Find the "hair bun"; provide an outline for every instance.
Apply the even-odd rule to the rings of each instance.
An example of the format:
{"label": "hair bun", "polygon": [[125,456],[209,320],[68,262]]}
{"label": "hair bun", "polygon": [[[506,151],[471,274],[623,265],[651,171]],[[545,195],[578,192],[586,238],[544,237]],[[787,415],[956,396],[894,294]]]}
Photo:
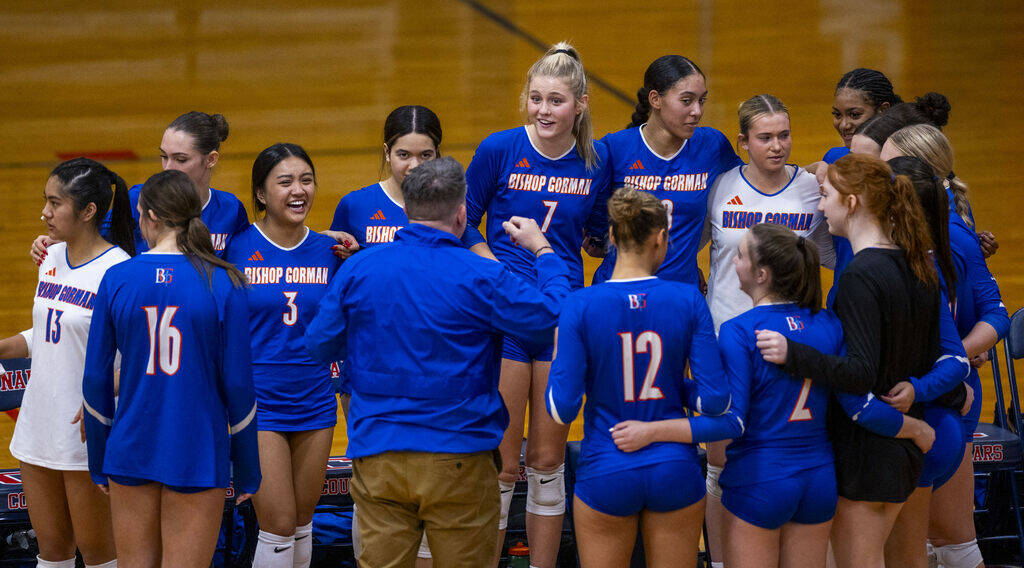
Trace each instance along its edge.
{"label": "hair bun", "polygon": [[931,120],[933,124],[940,128],[944,127],[948,122],[949,114],[951,107],[948,100],[944,95],[934,92],[930,92],[921,97],[915,98],[915,104],[919,110]]}
{"label": "hair bun", "polygon": [[226,119],[221,113],[214,113],[216,114],[209,115],[214,124],[220,141],[224,142],[227,138],[229,133],[229,127]]}

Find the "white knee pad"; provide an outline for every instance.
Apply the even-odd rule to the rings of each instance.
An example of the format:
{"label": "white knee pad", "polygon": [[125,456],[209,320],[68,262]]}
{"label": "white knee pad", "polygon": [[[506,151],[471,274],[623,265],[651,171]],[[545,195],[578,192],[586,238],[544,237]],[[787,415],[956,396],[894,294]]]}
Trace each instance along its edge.
{"label": "white knee pad", "polygon": [[983,562],[983,558],[978,547],[976,539],[966,543],[956,544],[938,547],[934,547],[938,564],[944,568],[975,568]]}
{"label": "white knee pad", "polygon": [[417,554],[417,558],[428,559],[432,559],[432,554],[431,554],[426,534],[424,531],[419,547]]}
{"label": "white knee pad", "polygon": [[707,464],[706,489],[707,494],[721,500],[722,492],[719,482],[719,477],[723,469],[722,467]]}
{"label": "white knee pad", "polygon": [[507,523],[515,486],[515,482],[506,482],[499,480],[498,482],[500,494],[500,507],[499,530],[505,530],[507,527]]}
{"label": "white knee pad", "polygon": [[546,471],[539,471],[526,466],[526,473],[528,489],[526,508],[526,512],[542,516],[556,516],[565,513],[565,502],[566,498],[564,480],[564,463],[554,470]]}

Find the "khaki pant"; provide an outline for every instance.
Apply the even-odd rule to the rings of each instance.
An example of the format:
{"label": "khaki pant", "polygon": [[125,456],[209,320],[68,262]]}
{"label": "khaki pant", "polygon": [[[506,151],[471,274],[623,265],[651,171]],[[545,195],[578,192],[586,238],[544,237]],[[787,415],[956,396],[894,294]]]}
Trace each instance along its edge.
{"label": "khaki pant", "polygon": [[362,568],[401,568],[414,566],[418,546],[425,530],[436,568],[462,567],[477,568],[493,563],[497,542],[500,501],[497,483],[497,469],[493,451],[464,454],[413,452],[401,451],[354,459],[353,464],[352,496],[358,507],[362,551],[359,561]]}

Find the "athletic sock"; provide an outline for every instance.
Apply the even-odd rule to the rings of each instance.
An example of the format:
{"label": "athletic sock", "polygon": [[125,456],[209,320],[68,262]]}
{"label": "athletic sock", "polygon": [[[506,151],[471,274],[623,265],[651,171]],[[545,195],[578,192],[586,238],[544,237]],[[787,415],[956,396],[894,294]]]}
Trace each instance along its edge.
{"label": "athletic sock", "polygon": [[296,527],[294,539],[295,544],[294,549],[293,568],[309,568],[311,562],[312,548],[312,541],[313,523],[311,522],[303,526]]}
{"label": "athletic sock", "polygon": [[294,536],[282,536],[260,530],[258,536],[258,540],[252,565],[253,568],[293,568],[295,545]]}
{"label": "athletic sock", "polygon": [[37,555],[37,568],[74,568],[76,559],[73,557],[67,560],[59,561],[50,561],[44,560]]}
{"label": "athletic sock", "polygon": [[117,562],[116,558],[106,563],[95,565],[91,565],[85,564],[86,568],[117,568]]}

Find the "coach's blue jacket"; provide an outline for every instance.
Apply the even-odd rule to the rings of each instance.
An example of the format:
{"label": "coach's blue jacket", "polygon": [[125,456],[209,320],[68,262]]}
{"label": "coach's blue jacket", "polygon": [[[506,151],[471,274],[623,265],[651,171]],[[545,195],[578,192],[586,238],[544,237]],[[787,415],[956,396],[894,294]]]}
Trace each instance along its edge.
{"label": "coach's blue jacket", "polygon": [[508,422],[508,414],[498,390],[502,337],[509,334],[531,344],[551,343],[561,302],[570,291],[567,266],[556,254],[542,254],[536,261],[537,285],[530,285],[509,272],[502,264],[471,253],[453,234],[415,223],[397,232],[395,242],[365,250],[347,260],[332,281],[304,338],[314,359],[326,362],[344,359],[351,379],[348,456],[355,459],[388,451],[471,452],[496,449]]}

